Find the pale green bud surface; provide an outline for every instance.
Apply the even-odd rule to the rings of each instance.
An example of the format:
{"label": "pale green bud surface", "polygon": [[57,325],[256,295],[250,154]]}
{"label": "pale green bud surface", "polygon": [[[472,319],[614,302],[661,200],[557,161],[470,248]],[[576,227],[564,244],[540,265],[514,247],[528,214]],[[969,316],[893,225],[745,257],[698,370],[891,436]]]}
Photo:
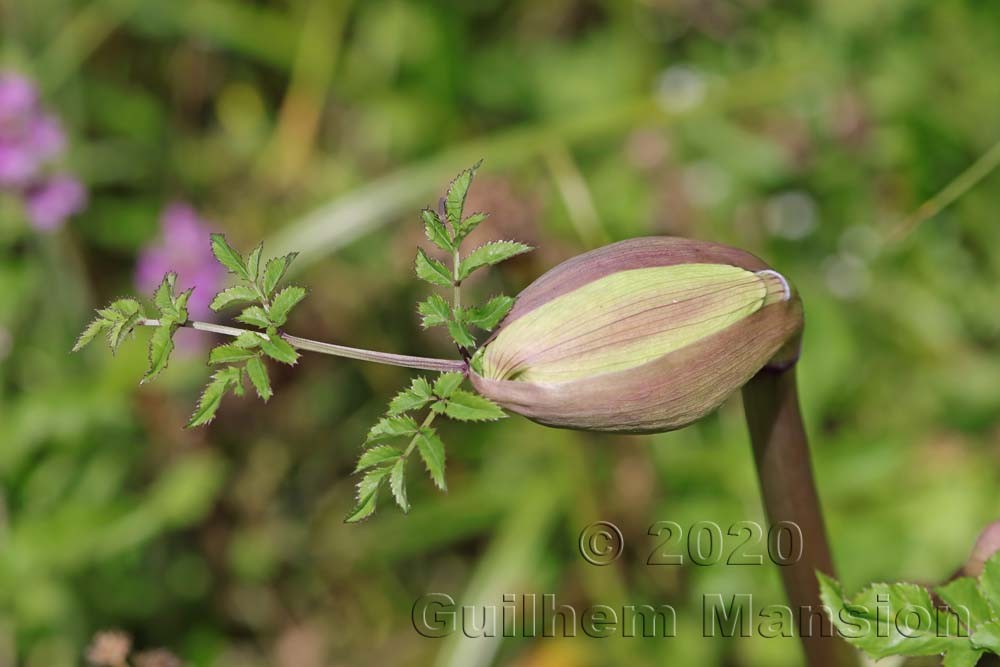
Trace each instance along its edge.
{"label": "pale green bud surface", "polygon": [[782,365],[794,359],[802,326],[801,304],[786,279],[749,253],[717,244],[666,237],[652,237],[613,244],[568,260],[545,274],[523,291],[507,317],[470,363],[470,379],[482,394],[514,412],[549,426],[601,431],[654,432],[679,428],[709,414],[767,364]]}

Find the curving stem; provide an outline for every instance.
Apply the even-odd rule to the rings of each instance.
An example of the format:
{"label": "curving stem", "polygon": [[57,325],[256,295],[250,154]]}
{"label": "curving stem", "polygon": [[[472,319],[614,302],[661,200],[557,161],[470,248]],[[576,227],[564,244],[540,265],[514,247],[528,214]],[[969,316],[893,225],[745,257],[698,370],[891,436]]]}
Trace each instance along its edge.
{"label": "curving stem", "polygon": [[[356,348],[313,340],[282,333],[281,337],[293,347],[301,350],[359,360],[423,370],[446,372],[464,372],[468,369],[466,362],[462,360],[443,359],[405,355]],[[207,332],[236,337],[244,333],[252,333],[266,340],[267,336],[263,332],[204,322],[189,320],[180,326]],[[143,319],[138,323],[143,326],[159,327],[160,323],[157,319]]]}
{"label": "curving stem", "polygon": [[858,654],[835,633],[820,600],[816,571],[835,576],[821,509],[813,477],[808,442],[799,407],[795,369],[793,365],[785,370],[762,369],[742,390],[745,414],[752,443],[764,506],[769,523],[773,526],[779,522],[792,522],[800,528],[803,542],[800,560],[780,567],[784,586],[809,667],[855,667],[860,664]]}

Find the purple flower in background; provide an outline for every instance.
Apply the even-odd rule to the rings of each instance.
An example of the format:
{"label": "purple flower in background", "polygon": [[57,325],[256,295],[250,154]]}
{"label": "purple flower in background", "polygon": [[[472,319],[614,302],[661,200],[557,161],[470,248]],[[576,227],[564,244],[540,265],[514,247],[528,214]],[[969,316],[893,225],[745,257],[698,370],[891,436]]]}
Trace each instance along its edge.
{"label": "purple flower in background", "polygon": [[46,231],[59,227],[69,216],[83,208],[87,199],[87,193],[79,181],[64,175],[56,175],[49,180],[27,190],[25,194],[25,205],[29,218],[36,229]]}
{"label": "purple flower in background", "polygon": [[171,271],[177,273],[177,285],[179,289],[196,288],[187,306],[192,319],[207,319],[211,314],[209,304],[226,280],[226,271],[215,259],[209,242],[210,224],[200,219],[195,210],[185,203],[173,203],[166,208],[160,218],[161,236],[155,244],[146,247],[140,254],[137,266],[135,280],[138,288],[148,293],[156,289],[165,274]]}
{"label": "purple flower in background", "polygon": [[65,174],[51,174],[49,167],[64,153],[66,141],[63,130],[58,120],[41,108],[36,87],[30,80],[12,72],[0,72],[0,191],[20,197],[30,221],[37,230],[48,231],[60,227],[68,217],[81,210],[87,204],[86,192],[80,182]]}

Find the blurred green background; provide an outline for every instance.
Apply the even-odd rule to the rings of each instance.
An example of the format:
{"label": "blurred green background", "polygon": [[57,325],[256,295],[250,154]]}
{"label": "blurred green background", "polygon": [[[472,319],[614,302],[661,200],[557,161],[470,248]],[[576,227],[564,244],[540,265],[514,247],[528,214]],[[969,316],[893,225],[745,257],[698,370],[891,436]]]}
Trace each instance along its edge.
{"label": "blurred green background", "polygon": [[[1000,463],[1000,176],[988,177],[940,214],[899,235],[891,230],[1000,139],[1000,4],[966,0],[770,2],[766,0],[488,0],[478,1],[0,0],[2,67],[32,76],[68,133],[67,166],[87,184],[90,206],[55,233],[34,231],[7,197],[0,234],[0,665],[79,665],[95,631],[119,627],[139,649],[165,646],[192,665],[306,667],[377,664],[474,666],[711,665],[778,667],[800,664],[797,640],[702,638],[701,599],[705,593],[752,593],[759,605],[783,602],[776,566],[647,566],[658,540],[646,534],[652,521],[763,521],[739,398],[694,428],[652,437],[619,437],[548,430],[516,417],[484,427],[447,424],[449,494],[413,474],[408,517],[384,499],[377,517],[359,526],[341,523],[353,500],[353,468],[365,431],[412,372],[309,354],[295,369],[275,369],[276,397],[265,407],[253,398],[227,399],[216,422],[201,431],[182,429],[208,371],[196,335],[158,382],[140,388],[146,334],[113,357],[100,345],[72,357],[67,352],[94,307],[136,290],[137,263],[161,240],[161,215],[171,202],[188,201],[206,222],[245,250],[265,238],[267,253],[303,250],[296,279],[312,290],[287,329],[311,338],[413,354],[453,356],[442,331],[421,332],[413,304],[427,293],[410,274],[414,247],[424,242],[417,211],[438,198],[457,170],[485,158],[467,209],[493,212],[484,234],[527,241],[540,249],[469,285],[469,296],[516,292],[556,262],[609,241],[650,234],[674,234],[728,243],[754,251],[793,279],[803,294],[808,321],[800,384],[840,576],[851,592],[872,579],[941,581],[963,562],[979,528],[996,517]],[[572,606],[670,603],[678,610],[678,637],[670,639],[425,639],[410,626],[413,601],[430,592],[450,593],[460,604],[499,603],[502,593],[551,593]],[[626,552],[612,567],[591,567],[576,553],[579,530],[595,520],[612,520],[625,532]]]}

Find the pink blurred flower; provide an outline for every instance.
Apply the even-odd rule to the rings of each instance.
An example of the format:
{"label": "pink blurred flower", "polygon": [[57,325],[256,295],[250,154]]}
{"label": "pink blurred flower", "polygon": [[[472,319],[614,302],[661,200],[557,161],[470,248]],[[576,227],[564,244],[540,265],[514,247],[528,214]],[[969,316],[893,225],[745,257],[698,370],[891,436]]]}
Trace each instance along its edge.
{"label": "pink blurred flower", "polygon": [[50,231],[62,225],[66,218],[82,209],[86,203],[86,193],[80,181],[64,175],[49,176],[49,167],[65,150],[66,138],[58,119],[41,108],[36,87],[28,78],[12,72],[0,72],[0,192],[5,192],[21,198],[32,226],[41,231]]}
{"label": "pink blurred flower", "polygon": [[25,194],[25,205],[30,221],[36,229],[44,231],[52,230],[62,225],[66,218],[81,210],[86,205],[87,193],[81,183],[74,178],[64,175],[57,175],[49,180],[28,189]]}
{"label": "pink blurred flower", "polygon": [[177,286],[179,290],[195,288],[188,305],[190,316],[195,319],[206,319],[212,314],[209,305],[216,292],[220,290],[226,280],[226,271],[216,260],[212,254],[209,237],[212,225],[202,220],[190,205],[178,202],[169,205],[163,212],[160,219],[161,234],[158,240],[141,251],[136,269],[135,280],[138,288],[147,293],[153,291],[169,271],[177,273]]}

